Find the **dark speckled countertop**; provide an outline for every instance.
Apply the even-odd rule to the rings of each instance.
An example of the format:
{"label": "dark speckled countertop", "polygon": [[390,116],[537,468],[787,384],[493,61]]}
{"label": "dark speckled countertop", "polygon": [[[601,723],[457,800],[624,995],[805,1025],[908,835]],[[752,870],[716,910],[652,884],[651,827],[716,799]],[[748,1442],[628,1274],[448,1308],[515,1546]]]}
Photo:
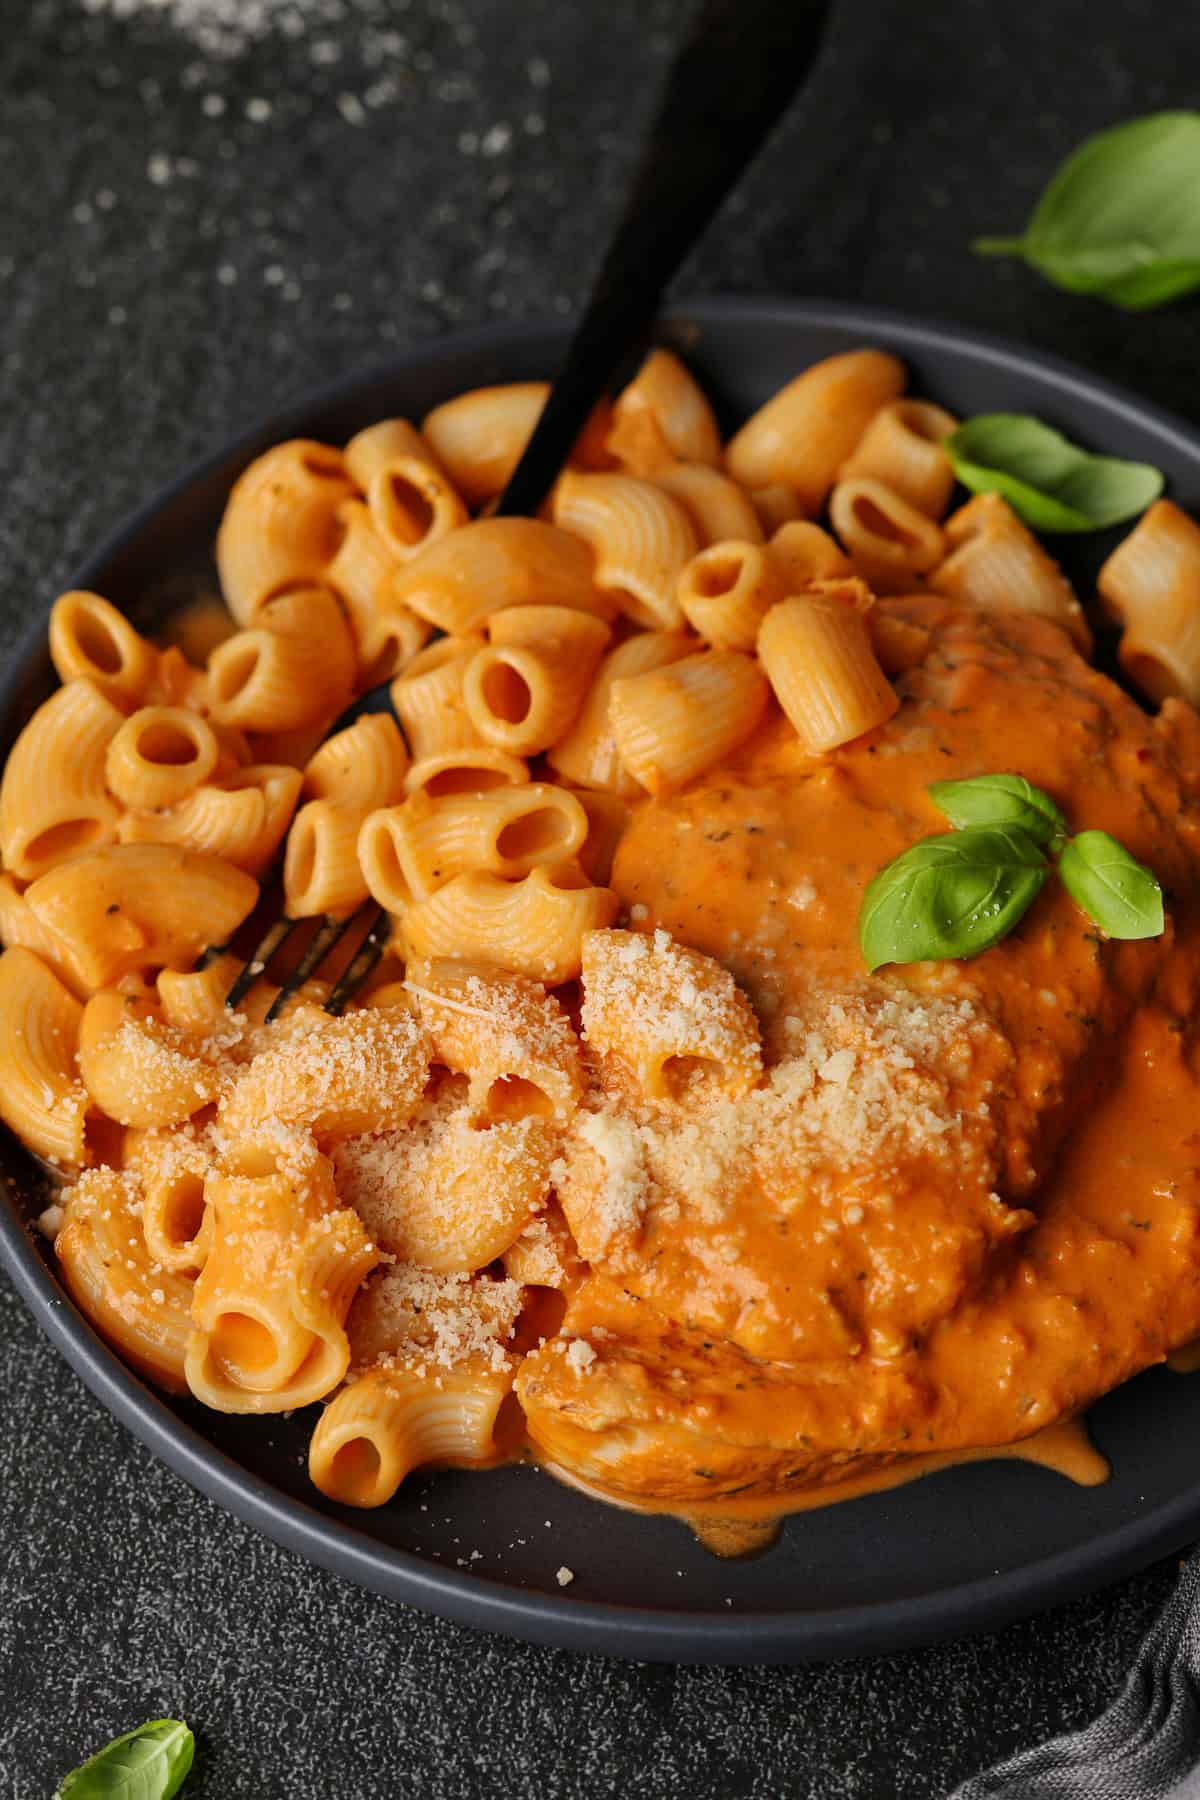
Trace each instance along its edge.
{"label": "dark speckled countertop", "polygon": [[[114,521],[198,452],[304,385],[469,322],[572,313],[621,188],[635,132],[686,8],[682,0],[147,0],[0,0],[0,651]],[[188,1716],[201,1738],[198,1771],[186,1791],[209,1800],[454,1800],[472,1794],[834,1800],[937,1796],[984,1761],[1088,1718],[1110,1698],[1174,1575],[1169,1566],[1002,1634],[908,1655],[813,1669],[672,1669],[576,1657],[486,1638],[377,1600],[273,1547],[190,1491],[111,1421],[42,1339],[0,1277],[0,1798],[48,1800],[57,1776],[107,1736],[165,1710]],[[1199,419],[1200,301],[1141,321],[1054,292],[1019,267],[975,262],[965,247],[972,234],[1018,229],[1043,178],[1082,135],[1131,114],[1194,101],[1196,25],[1188,7],[1147,9],[1143,0],[1068,0],[1000,6],[981,0],[838,0],[836,28],[811,93],[789,118],[686,272],[679,291],[785,292],[877,301],[994,329],[1073,357]]]}

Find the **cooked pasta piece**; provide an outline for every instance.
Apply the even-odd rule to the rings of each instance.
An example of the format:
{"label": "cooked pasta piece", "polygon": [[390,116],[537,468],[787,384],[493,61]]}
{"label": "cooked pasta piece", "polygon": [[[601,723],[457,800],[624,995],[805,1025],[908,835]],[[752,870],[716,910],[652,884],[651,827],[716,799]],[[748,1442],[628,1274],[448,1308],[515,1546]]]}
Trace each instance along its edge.
{"label": "cooked pasta piece", "polygon": [[873,477],[857,476],[839,480],[830,497],[829,512],[834,528],[853,561],[856,569],[878,593],[910,590],[944,558],[947,543],[934,520]]}
{"label": "cooked pasta piece", "polygon": [[[205,665],[213,649],[238,628],[217,590],[213,587],[200,592],[179,611],[173,612],[162,622],[158,638],[172,650],[177,651],[179,659],[188,667]],[[163,659],[169,651],[165,650],[159,654],[160,672]]]}
{"label": "cooked pasta piece", "polygon": [[948,518],[944,532],[950,555],[928,576],[929,587],[959,604],[988,610],[1030,612],[1053,620],[1067,631],[1084,654],[1089,654],[1093,640],[1081,607],[1061,569],[1000,495],[989,491],[974,498]]}
{"label": "cooked pasta piece", "polygon": [[298,919],[327,915],[341,918],[352,914],[366,898],[369,890],[358,863],[357,842],[366,815],[362,810],[324,799],[307,802],[296,814],[288,834],[283,880],[287,916]]}
{"label": "cooked pasta piece", "polygon": [[368,813],[401,799],[408,758],[396,721],[386,714],[366,714],[349,727],[329,738],[310,760],[304,772],[304,793],[315,796],[297,812],[289,833],[284,871],[284,888],[289,915],[298,919],[323,914],[342,916],[350,914],[367,898],[368,886],[359,865],[356,846],[361,827]]}
{"label": "cooked pasta piece", "polygon": [[271,862],[288,829],[301,788],[302,772],[284,764],[251,764],[225,777],[219,785],[204,784],[180,805],[164,813],[123,815],[117,832],[121,842],[171,844],[218,857],[258,877]]}
{"label": "cooked pasta piece", "polygon": [[[438,1274],[411,1264],[393,1263],[377,1271],[356,1297],[348,1322],[354,1372],[414,1356],[433,1378],[478,1356],[497,1371],[512,1366],[509,1350],[525,1299],[517,1283],[478,1274]],[[462,1085],[447,1076],[444,1084],[449,1091]]]}
{"label": "cooked pasta piece", "polygon": [[701,1096],[741,1097],[757,1084],[762,1074],[761,1044],[755,1012],[729,972],[714,959],[673,941],[665,930],[648,934],[619,930],[589,932],[582,945],[583,1033],[592,1050],[618,1057],[630,1068],[641,1094],[653,1101],[686,1102]]}
{"label": "cooked pasta piece", "polygon": [[210,725],[217,740],[219,755],[212,777],[213,782],[220,782],[237,772],[249,767],[255,761],[249,735],[238,728],[228,725],[216,724],[209,720]]}
{"label": "cooked pasta piece", "polygon": [[464,678],[474,656],[485,647],[482,635],[442,636],[418,653],[391,685],[391,698],[414,763],[455,750],[473,747],[482,743],[464,704]]}
{"label": "cooked pasta piece", "polygon": [[330,1500],[367,1509],[387,1504],[411,1470],[429,1464],[484,1465],[496,1459],[495,1434],[499,1412],[512,1387],[513,1369],[468,1362],[431,1380],[423,1363],[395,1361],[354,1378],[327,1404],[311,1440],[308,1467],[312,1483]]}
{"label": "cooked pasta piece", "polygon": [[[186,708],[194,712],[206,712],[209,704],[209,684],[206,670],[192,665],[177,646],[171,645],[159,652],[153,674],[140,698],[142,707],[159,706]],[[230,732],[231,740],[236,742],[236,734]]]}
{"label": "cooked pasta piece", "polygon": [[141,708],[122,724],[107,745],[105,769],[108,788],[122,804],[136,811],[160,811],[178,805],[213,774],[221,755],[220,746],[212,727],[194,712],[180,706],[156,705]]}
{"label": "cooked pasta piece", "polygon": [[385,713],[367,713],[328,740],[315,752],[303,771],[303,796],[307,799],[329,800],[365,812],[397,802],[402,796],[408,765],[407,751],[395,720]]}
{"label": "cooked pasta piece", "polygon": [[1188,595],[1200,591],[1200,524],[1171,500],[1159,499],[1153,503],[1105,560],[1097,578],[1098,593],[1110,618],[1126,626],[1155,614],[1160,607],[1173,614],[1182,592]]}
{"label": "cooked pasta piece", "polygon": [[422,793],[432,800],[453,794],[479,794],[499,786],[519,784],[530,779],[527,763],[489,745],[442,752],[412,764],[404,779],[405,792],[410,795]]}
{"label": "cooked pasta piece", "polygon": [[[272,983],[261,979],[255,982],[234,1013],[226,1006],[226,997],[245,959],[227,951],[199,967],[186,971],[163,969],[155,982],[163,1018],[170,1024],[215,1042],[206,1047],[230,1063],[247,1063],[265,1046],[275,1041],[274,1024],[263,1033],[264,1018],[281,990]],[[329,985],[314,979],[303,983],[282,1009],[284,1019],[304,1005],[323,1006],[329,994]]]}
{"label": "cooked pasta piece", "polygon": [[613,682],[610,698],[610,717],[617,747],[626,770],[651,794],[664,795],[682,786],[726,756],[751,735],[762,718],[769,696],[767,683],[753,658],[734,651],[712,651],[690,656],[659,669]]}
{"label": "cooked pasta piece", "polygon": [[764,534],[768,538],[787,523],[804,519],[804,509],[795,491],[785,483],[770,483],[750,490],[750,497]]}
{"label": "cooked pasta piece", "polygon": [[77,1052],[79,1074],[95,1107],[119,1124],[144,1129],[159,1129],[184,1122],[219,1098],[225,1081],[215,1056],[201,1054],[202,1040],[163,1021],[154,998],[110,989],[99,992],[88,1000],[80,1020]]}
{"label": "cooked pasta piece", "polygon": [[813,582],[854,575],[854,566],[839,544],[822,528],[808,521],[797,520],[782,525],[768,541],[767,554],[786,596],[802,595]]}
{"label": "cooked pasta piece", "polygon": [[866,429],[856,449],[839,471],[839,481],[862,477],[878,481],[916,510],[937,521],[945,513],[955,482],[954,468],[942,441],[956,429],[959,422],[951,413],[930,403],[911,399],[894,401],[880,409]]}
{"label": "cooked pasta piece", "polygon": [[[585,874],[597,885],[603,886],[609,883],[617,848],[631,820],[632,808],[627,798],[613,791],[580,789],[574,794],[583,807],[588,823],[587,834],[578,852],[578,861]],[[630,783],[636,792],[640,792],[636,783]]]}
{"label": "cooked pasta piece", "polygon": [[538,520],[511,518],[477,520],[432,547],[403,569],[397,583],[396,598],[441,630],[458,635],[474,630],[493,614],[511,605],[553,604],[611,619],[617,609],[612,599],[599,593],[593,582],[591,553],[572,532]]}
{"label": "cooked pasta piece", "polygon": [[406,983],[430,1035],[434,1062],[469,1079],[467,1106],[472,1123],[490,1123],[530,1116],[552,1118],[564,1123],[576,1109],[582,1086],[578,1041],[564,1010],[540,983],[517,975],[503,974],[486,962],[440,960],[411,966]]}
{"label": "cooked pasta piece", "polygon": [[876,413],[902,393],[906,382],[903,366],[895,357],[877,350],[863,349],[842,353],[817,362],[772,396],[740,429],[726,447],[726,465],[736,480],[752,490],[781,482],[795,492],[804,511],[815,514],[821,508],[841,466],[850,458]]}
{"label": "cooked pasta piece", "polygon": [[758,514],[750,498],[738,484],[718,469],[705,464],[680,462],[655,470],[651,478],[655,484],[662,487],[686,508],[702,545],[732,540],[762,543],[764,533]]}
{"label": "cooked pasta piece", "polygon": [[550,869],[540,866],[518,883],[484,872],[461,875],[403,914],[401,931],[408,958],[423,961],[446,958],[488,961],[513,973],[524,974],[553,987],[578,975],[582,937],[587,930],[611,923],[618,908],[617,896],[608,889],[591,885],[577,865],[562,864]]}
{"label": "cooked pasta piece", "polygon": [[380,421],[360,431],[346,443],[343,454],[347,473],[362,492],[367,493],[382,470],[399,459],[421,462],[440,473],[445,473],[432,447],[419,430],[404,418],[388,418]]}
{"label": "cooked pasta piece", "polygon": [[85,590],[72,590],[58,597],[51,611],[49,627],[49,649],[56,671],[64,685],[80,679],[91,681],[101,692],[123,707],[139,702],[154,678],[158,656],[153,646],[141,637],[120,611],[100,595]]}
{"label": "cooked pasta piece", "polygon": [[301,1005],[273,1027],[265,1047],[245,1066],[222,1101],[219,1119],[221,1130],[231,1138],[252,1134],[264,1118],[307,1129],[320,1142],[342,1135],[393,1128],[408,1121],[420,1101],[429,1069],[429,1042],[414,1013],[397,1008],[361,1010],[332,1018],[315,1005]]}
{"label": "cooked pasta piece", "polygon": [[637,632],[608,653],[600,663],[580,713],[571,729],[550,751],[547,759],[560,776],[583,787],[609,789],[630,799],[642,791],[632,776],[626,771],[618,751],[610,711],[610,703],[614,682],[664,667],[692,654],[698,647],[696,641],[677,633]]}
{"label": "cooked pasta piece", "polygon": [[250,748],[252,761],[257,763],[284,764],[302,770],[334,726],[338,715],[333,713],[326,713],[301,726],[279,731],[250,731],[245,734]]}
{"label": "cooked pasta piece", "polygon": [[28,882],[82,851],[114,841],[120,811],[107,791],[105,771],[108,747],[124,722],[124,715],[89,680],[77,679],[58,689],[33,715],[14,743],[0,780],[0,855],[7,870]]}
{"label": "cooked pasta piece", "polygon": [[155,986],[164,1019],[170,1024],[200,1035],[208,1035],[215,1026],[229,1022],[231,1016],[225,1005],[226,997],[242,964],[242,959],[230,952],[224,952],[202,966],[188,970],[163,969],[157,976]]}
{"label": "cooked pasta piece", "polygon": [[660,347],[649,354],[634,379],[620,393],[615,402],[605,447],[632,475],[648,475],[675,461],[717,466],[721,463],[721,440],[715,417],[704,393],[678,356]]}
{"label": "cooked pasta piece", "polygon": [[416,899],[401,860],[409,854],[405,842],[408,832],[408,821],[403,807],[379,809],[366,817],[360,830],[356,845],[357,860],[370,896],[395,919],[401,918]]}
{"label": "cooked pasta piece", "polygon": [[[253,907],[259,890],[254,879],[225,861],[170,845],[131,844],[112,846],[82,855],[42,876],[27,889],[24,898],[35,919],[52,934],[71,943],[81,977],[90,991],[114,985],[125,974],[148,968],[190,965],[207,945],[225,943]],[[180,893],[187,893],[187,908],[179,906]]]}
{"label": "cooked pasta piece", "polygon": [[512,1280],[526,1285],[559,1290],[568,1300],[587,1276],[587,1267],[581,1258],[560,1206],[553,1199],[524,1229],[501,1259],[507,1276]]}
{"label": "cooked pasta piece", "polygon": [[209,1250],[191,1299],[194,1328],[188,1342],[185,1365],[188,1386],[197,1398],[221,1412],[279,1413],[326,1397],[346,1375],[350,1353],[344,1322],[355,1292],[380,1258],[353,1209],[339,1208],[329,1165],[307,1141],[274,1128],[233,1142],[219,1169],[208,1175],[203,1189],[212,1220]]}
{"label": "cooked pasta piece", "polygon": [[184,1362],[191,1328],[190,1307],[194,1287],[190,1279],[158,1262],[148,1247],[140,1223],[141,1188],[136,1174],[103,1167],[85,1171],[66,1198],[65,1219],[54,1246],[69,1291],[84,1314],[137,1370],[171,1392],[186,1393]]}
{"label": "cooked pasta piece", "polygon": [[387,1254],[440,1274],[472,1272],[488,1265],[508,1248],[546,1198],[556,1138],[543,1121],[531,1115],[480,1123],[470,1106],[450,1100],[430,1106],[404,1130],[343,1138],[333,1151],[338,1192],[364,1222],[372,1238]]}
{"label": "cooked pasta piece", "polygon": [[207,1132],[153,1131],[130,1130],[125,1136],[123,1167],[136,1175],[141,1187],[141,1226],[151,1262],[173,1272],[196,1274],[203,1266],[211,1245],[212,1219],[205,1202],[204,1180],[214,1162],[215,1152]]}
{"label": "cooked pasta piece", "polygon": [[248,730],[274,732],[303,726],[341,711],[352,694],[357,659],[353,640],[336,598],[327,587],[296,588],[259,606],[254,627],[235,634],[215,650],[209,664],[210,706],[213,720]]}
{"label": "cooked pasta piece", "polygon": [[234,485],[219,528],[216,551],[221,588],[228,610],[241,627],[257,624],[259,610],[279,593],[319,582],[337,548],[340,532],[338,509],[355,491],[340,451],[315,441],[296,439],[275,446],[252,462]]}
{"label": "cooked pasta piece", "polygon": [[478,388],[465,392],[433,409],[422,422],[422,432],[468,505],[477,508],[504,491],[536,424],[549,392],[549,382],[529,381]]}
{"label": "cooked pasta piece", "polygon": [[687,621],[715,649],[754,650],[758,628],[769,607],[784,594],[784,586],[766,549],[754,542],[732,540],[711,545],[686,564],[679,578],[678,597]]}
{"label": "cooked pasta piece", "polygon": [[1161,500],[1154,503],[1106,560],[1098,576],[1098,590],[1109,611],[1124,627],[1117,654],[1129,679],[1152,699],[1160,702],[1173,695],[1200,704],[1200,525],[1171,501]]}
{"label": "cooked pasta piece", "polygon": [[898,696],[884,675],[872,647],[864,615],[871,601],[862,583],[848,580],[816,583],[807,596],[782,601],[766,615],[759,633],[759,656],[772,689],[807,750],[816,754],[847,742],[889,719],[899,707]]}
{"label": "cooked pasta piece", "polygon": [[423,458],[403,457],[388,461],[374,476],[367,491],[367,504],[377,530],[398,560],[408,562],[470,520],[466,505],[445,476]]}
{"label": "cooked pasta piece", "polygon": [[555,522],[584,539],[595,554],[594,581],[611,605],[645,627],[671,630],[682,628],[683,620],[675,590],[680,570],[700,546],[688,511],[663,488],[629,475],[567,471],[558,478],[552,500]]}
{"label": "cooked pasta piece", "polygon": [[69,941],[50,931],[33,914],[13,878],[0,871],[0,945],[10,948],[19,947],[30,951],[40,958],[77,998],[85,997],[90,989]]}
{"label": "cooked pasta piece", "polygon": [[322,579],[337,595],[345,609],[357,649],[359,686],[368,687],[399,672],[426,643],[431,627],[395,598],[395,584],[401,564],[377,529],[366,505],[358,499],[344,501],[338,510],[338,523],[343,535],[337,553],[324,570]]}
{"label": "cooked pasta piece", "polygon": [[75,1055],[82,1012],[81,1004],[43,962],[29,950],[15,946],[0,953],[0,1116],[26,1146],[43,1158],[63,1166],[78,1166],[86,1161],[85,1130],[88,1096],[76,1074]]}
{"label": "cooked pasta piece", "polygon": [[463,704],[479,738],[522,758],[550,748],[564,735],[578,713],[611,634],[607,625],[596,617],[570,609],[550,605],[510,607],[488,619],[489,645],[474,656],[464,675]]}
{"label": "cooked pasta piece", "polygon": [[[924,660],[930,645],[930,630],[925,624],[906,616],[902,610],[906,596],[889,597],[869,608],[865,616],[872,647],[883,671],[892,680],[914,668]],[[906,597],[927,600],[927,596]]]}
{"label": "cooked pasta piece", "polygon": [[[481,869],[508,879],[520,879],[536,867],[569,861],[581,849],[588,832],[588,818],[578,799],[566,790],[542,782],[503,786],[472,795],[450,795],[437,799],[414,795],[400,808],[371,815],[363,829],[367,841],[384,832],[394,849],[405,894],[423,900],[458,875]],[[368,847],[363,864],[373,870],[388,851]],[[387,905],[380,892],[374,898]]]}

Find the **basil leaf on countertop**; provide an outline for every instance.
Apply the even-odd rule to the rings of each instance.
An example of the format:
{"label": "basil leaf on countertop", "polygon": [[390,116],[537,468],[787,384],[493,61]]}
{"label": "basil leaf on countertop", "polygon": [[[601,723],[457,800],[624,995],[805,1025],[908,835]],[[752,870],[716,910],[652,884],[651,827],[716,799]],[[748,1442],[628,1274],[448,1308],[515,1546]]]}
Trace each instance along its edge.
{"label": "basil leaf on countertop", "polygon": [[1042,195],[1022,237],[978,239],[972,247],[981,255],[1019,255],[1059,287],[1073,292],[1098,295],[1123,308],[1140,310],[1160,305],[1200,285],[1200,113],[1180,110],[1147,115],[1099,133],[1086,140],[1061,166]]}
{"label": "basil leaf on countertop", "polygon": [[1016,827],[975,826],[920,841],[888,864],[867,886],[859,918],[860,947],[871,971],[884,964],[975,956],[995,944],[1019,922],[1044,883],[1050,868],[1037,841]]}
{"label": "basil leaf on countertop", "polygon": [[1059,863],[1059,873],[1070,894],[1093,922],[1110,937],[1121,939],[1142,939],[1160,935],[1164,928],[1163,893],[1154,873],[1135,859],[1117,840],[1099,829],[1080,832],[1065,845]]}
{"label": "basil leaf on countertop", "polygon": [[1057,432],[1029,415],[994,413],[968,420],[943,441],[959,480],[974,493],[999,492],[1026,523],[1036,530],[1051,532],[1081,532],[1105,528],[1141,513],[1161,494],[1164,483],[1162,473],[1151,466],[1088,454]]}
{"label": "basil leaf on countertop", "polygon": [[927,790],[936,805],[957,829],[975,826],[1015,826],[1039,843],[1048,844],[1068,830],[1066,819],[1049,795],[1020,775],[1001,773],[931,784]]}
{"label": "basil leaf on countertop", "polygon": [[110,1742],[78,1768],[66,1776],[56,1792],[55,1800],[169,1800],[176,1795],[192,1766],[195,1744],[193,1733],[182,1720],[158,1719],[144,1724]]}

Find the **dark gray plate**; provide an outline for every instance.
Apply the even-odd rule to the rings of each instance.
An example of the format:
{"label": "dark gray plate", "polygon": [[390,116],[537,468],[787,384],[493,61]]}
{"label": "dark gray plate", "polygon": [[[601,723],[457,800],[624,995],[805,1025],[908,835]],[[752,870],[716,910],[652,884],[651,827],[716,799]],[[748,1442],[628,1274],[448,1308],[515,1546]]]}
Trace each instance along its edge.
{"label": "dark gray plate", "polygon": [[[1160,1370],[1143,1375],[1093,1409],[1094,1435],[1115,1466],[1108,1485],[1083,1491],[1036,1467],[1002,1463],[968,1466],[892,1492],[793,1518],[776,1547],[745,1562],[717,1562],[674,1520],[634,1516],[590,1501],[528,1468],[410,1480],[390,1507],[359,1514],[327,1503],[309,1486],[302,1462],[315,1411],[289,1420],[228,1418],[150,1391],[105,1347],[63,1293],[46,1252],[28,1231],[30,1170],[17,1145],[0,1133],[0,1257],[43,1328],[102,1402],[185,1479],[272,1538],[374,1590],[472,1625],[565,1647],[676,1661],[787,1661],[891,1650],[934,1638],[990,1628],[1134,1571],[1200,1532],[1200,1386]],[[1132,397],[1048,357],[951,328],[815,303],[706,301],[671,315],[663,334],[689,355],[732,422],[815,358],[866,342],[892,348],[910,363],[914,388],[963,415],[986,410],[1033,411],[1091,448],[1160,465],[1184,506],[1200,503],[1200,436]],[[190,472],[115,534],[75,577],[149,620],[204,568],[225,494],[234,475],[265,445],[298,432],[339,441],[380,415],[415,415],[465,387],[552,373],[566,344],[564,328],[517,327],[454,337],[308,397]],[[36,625],[0,686],[0,743],[4,748],[53,683],[41,624]],[[1084,594],[1106,540],[1062,541]],[[561,1564],[576,1572],[566,1592],[554,1579]]]}

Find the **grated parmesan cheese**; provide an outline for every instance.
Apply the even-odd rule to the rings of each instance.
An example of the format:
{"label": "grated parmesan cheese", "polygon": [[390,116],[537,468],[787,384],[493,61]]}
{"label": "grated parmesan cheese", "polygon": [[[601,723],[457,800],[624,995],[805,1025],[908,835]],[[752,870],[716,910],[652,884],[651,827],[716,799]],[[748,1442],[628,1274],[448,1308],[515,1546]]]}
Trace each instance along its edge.
{"label": "grated parmesan cheese", "polygon": [[476,1356],[494,1371],[507,1367],[510,1360],[504,1346],[512,1336],[523,1302],[523,1288],[516,1282],[466,1274],[435,1274],[411,1264],[396,1264],[377,1273],[355,1299],[348,1322],[354,1373],[397,1359],[422,1362],[449,1370]]}

